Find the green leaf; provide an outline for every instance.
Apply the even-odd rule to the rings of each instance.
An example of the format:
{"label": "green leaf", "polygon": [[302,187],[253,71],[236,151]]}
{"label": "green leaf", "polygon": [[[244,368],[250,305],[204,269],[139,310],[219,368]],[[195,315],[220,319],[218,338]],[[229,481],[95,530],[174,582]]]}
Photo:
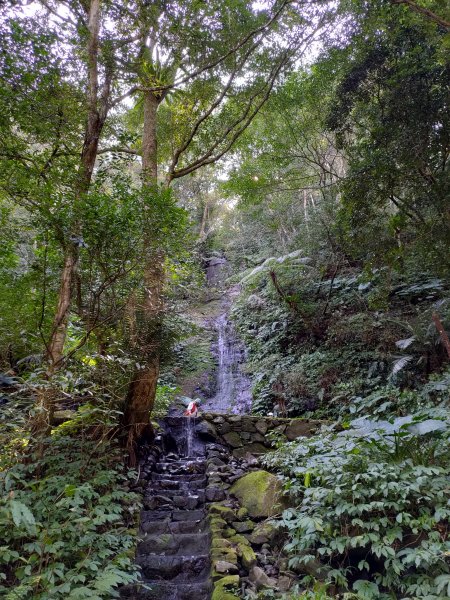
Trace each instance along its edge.
{"label": "green leaf", "polygon": [[15,525],[18,527],[22,524],[25,524],[29,528],[35,526],[36,523],[33,515],[27,506],[21,502],[13,499],[10,499],[10,508],[12,517]]}

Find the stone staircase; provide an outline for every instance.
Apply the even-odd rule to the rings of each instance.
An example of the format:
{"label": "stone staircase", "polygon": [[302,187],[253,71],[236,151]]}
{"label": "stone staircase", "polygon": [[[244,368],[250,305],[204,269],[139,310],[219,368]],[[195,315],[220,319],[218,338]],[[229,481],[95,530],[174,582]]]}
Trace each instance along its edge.
{"label": "stone staircase", "polygon": [[161,434],[141,465],[139,488],[143,496],[136,561],[141,571],[140,583],[122,588],[120,597],[124,600],[181,600],[238,599],[248,589],[252,592],[267,588],[287,591],[292,581],[280,566],[281,549],[264,522],[271,514],[273,502],[265,513],[250,514],[245,502],[241,506],[233,485],[238,479],[262,474],[271,478],[264,496],[273,495],[274,476],[260,469],[257,457],[271,449],[271,431],[290,440],[314,434],[321,422],[298,419],[262,418],[258,416],[207,413],[198,418],[169,416],[160,421]]}
{"label": "stone staircase", "polygon": [[129,600],[209,600],[211,595],[210,562],[209,554],[210,544],[210,534],[206,518],[205,503],[206,471],[206,460],[204,456],[182,456],[174,452],[162,456],[154,466],[144,494],[144,507],[141,513],[139,542],[137,547],[136,562],[141,568],[141,584],[122,589],[121,598]]}

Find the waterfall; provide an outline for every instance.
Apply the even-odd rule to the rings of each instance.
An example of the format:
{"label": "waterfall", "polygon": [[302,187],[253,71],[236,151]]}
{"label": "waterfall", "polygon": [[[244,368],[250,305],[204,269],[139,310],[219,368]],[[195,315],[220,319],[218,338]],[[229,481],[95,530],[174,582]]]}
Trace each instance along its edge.
{"label": "waterfall", "polygon": [[216,412],[229,412],[242,413],[249,412],[251,405],[251,388],[249,379],[242,371],[242,366],[246,358],[244,346],[237,337],[234,327],[228,318],[228,313],[224,313],[216,319],[215,326],[218,332],[217,353],[218,364],[217,373],[217,387],[215,397],[206,403],[207,409]]}
{"label": "waterfall", "polygon": [[184,456],[188,458],[193,456],[193,432],[195,424],[195,417],[187,416],[184,417],[183,426],[184,450]]}

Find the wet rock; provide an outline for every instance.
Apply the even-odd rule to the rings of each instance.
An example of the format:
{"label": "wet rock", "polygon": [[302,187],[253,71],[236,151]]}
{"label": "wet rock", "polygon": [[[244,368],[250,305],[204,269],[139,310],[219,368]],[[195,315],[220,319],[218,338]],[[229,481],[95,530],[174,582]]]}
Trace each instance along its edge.
{"label": "wet rock", "polygon": [[[187,506],[187,502],[188,498],[181,496],[179,497],[174,497],[173,500],[174,505],[179,508],[183,508]],[[195,505],[194,507],[191,508],[195,508]]]}
{"label": "wet rock", "polygon": [[280,480],[274,475],[266,471],[260,470],[249,473],[234,483],[229,492],[235,496],[243,507],[247,509],[250,517],[255,518],[262,518],[272,516],[287,506],[286,500],[282,497],[282,486]]}
{"label": "wet rock", "polygon": [[229,481],[233,483],[245,475],[245,471],[243,469],[239,469],[235,468],[237,469],[233,469],[233,475],[229,477]]}
{"label": "wet rock", "polygon": [[208,459],[208,465],[223,466],[227,464],[218,456],[214,456]]}
{"label": "wet rock", "polygon": [[242,465],[244,469],[248,469],[248,467],[256,466],[259,462],[257,458],[253,455],[246,449],[246,452],[242,459],[243,460]]}

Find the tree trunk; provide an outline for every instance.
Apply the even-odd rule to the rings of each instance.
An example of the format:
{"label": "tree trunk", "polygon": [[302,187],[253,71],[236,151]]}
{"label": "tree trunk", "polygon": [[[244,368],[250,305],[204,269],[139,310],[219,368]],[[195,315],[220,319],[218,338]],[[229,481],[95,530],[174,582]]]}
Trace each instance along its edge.
{"label": "tree trunk", "polygon": [[440,335],[442,343],[446,350],[449,358],[450,358],[450,341],[449,337],[446,332],[442,322],[439,317],[437,313],[433,312],[432,317],[435,324],[436,328]]}
{"label": "tree trunk", "polygon": [[57,369],[63,355],[63,350],[66,337],[71,296],[72,280],[77,260],[74,247],[71,244],[66,250],[64,264],[61,276],[57,307],[54,319],[52,333],[47,352],[48,367],[47,368],[47,376],[51,377]]}
{"label": "tree trunk", "polygon": [[[107,116],[112,74],[108,69],[106,73],[101,98],[99,98],[99,67],[98,63],[99,51],[99,35],[101,19],[100,0],[91,0],[88,15],[88,27],[89,33],[87,46],[88,58],[88,93],[87,98],[88,112],[86,126],[77,179],[74,186],[73,201],[76,214],[76,208],[89,189],[91,182],[97,156],[100,137]],[[52,330],[46,350],[47,367],[46,378],[51,379],[62,363],[64,355],[64,347],[67,335],[70,308],[77,275],[79,248],[82,238],[81,224],[76,216],[72,229],[72,235],[65,248],[64,263],[61,275],[56,313],[54,317]],[[48,398],[40,401],[35,421],[32,425],[32,429],[35,433],[40,432],[44,433],[49,428],[54,410],[54,403],[51,393],[47,393]]]}
{"label": "tree trunk", "polygon": [[207,200],[206,199],[202,216],[201,226],[200,229],[199,238],[201,241],[205,239],[206,235],[206,231],[209,215],[209,204]]}
{"label": "tree trunk", "polygon": [[[145,366],[135,371],[126,397],[123,424],[127,431],[127,446],[131,465],[136,465],[136,445],[151,435],[150,414],[154,406],[158,377],[159,379],[163,310],[164,312],[163,289],[165,277],[164,266],[164,254],[158,246],[158,240],[154,240],[148,230],[144,240],[144,296],[141,308],[142,313],[143,329],[138,345]],[[144,92],[144,122],[142,144],[142,176],[144,189],[157,192],[157,112],[161,99],[150,92]]]}
{"label": "tree trunk", "polygon": [[[75,184],[74,195],[74,206],[78,205],[82,198],[89,190],[98,150],[99,140],[107,114],[107,105],[109,93],[110,81],[105,81],[104,95],[101,108],[98,104],[98,60],[100,20],[100,0],[92,0],[90,4],[88,21],[89,36],[87,48],[88,52],[88,113],[86,127],[77,180]],[[50,339],[47,348],[47,355],[48,365],[47,376],[51,377],[62,363],[64,346],[67,334],[68,318],[78,264],[79,246],[82,235],[79,221],[74,220],[72,238],[68,243],[65,252],[64,264],[61,276],[57,307]]]}

